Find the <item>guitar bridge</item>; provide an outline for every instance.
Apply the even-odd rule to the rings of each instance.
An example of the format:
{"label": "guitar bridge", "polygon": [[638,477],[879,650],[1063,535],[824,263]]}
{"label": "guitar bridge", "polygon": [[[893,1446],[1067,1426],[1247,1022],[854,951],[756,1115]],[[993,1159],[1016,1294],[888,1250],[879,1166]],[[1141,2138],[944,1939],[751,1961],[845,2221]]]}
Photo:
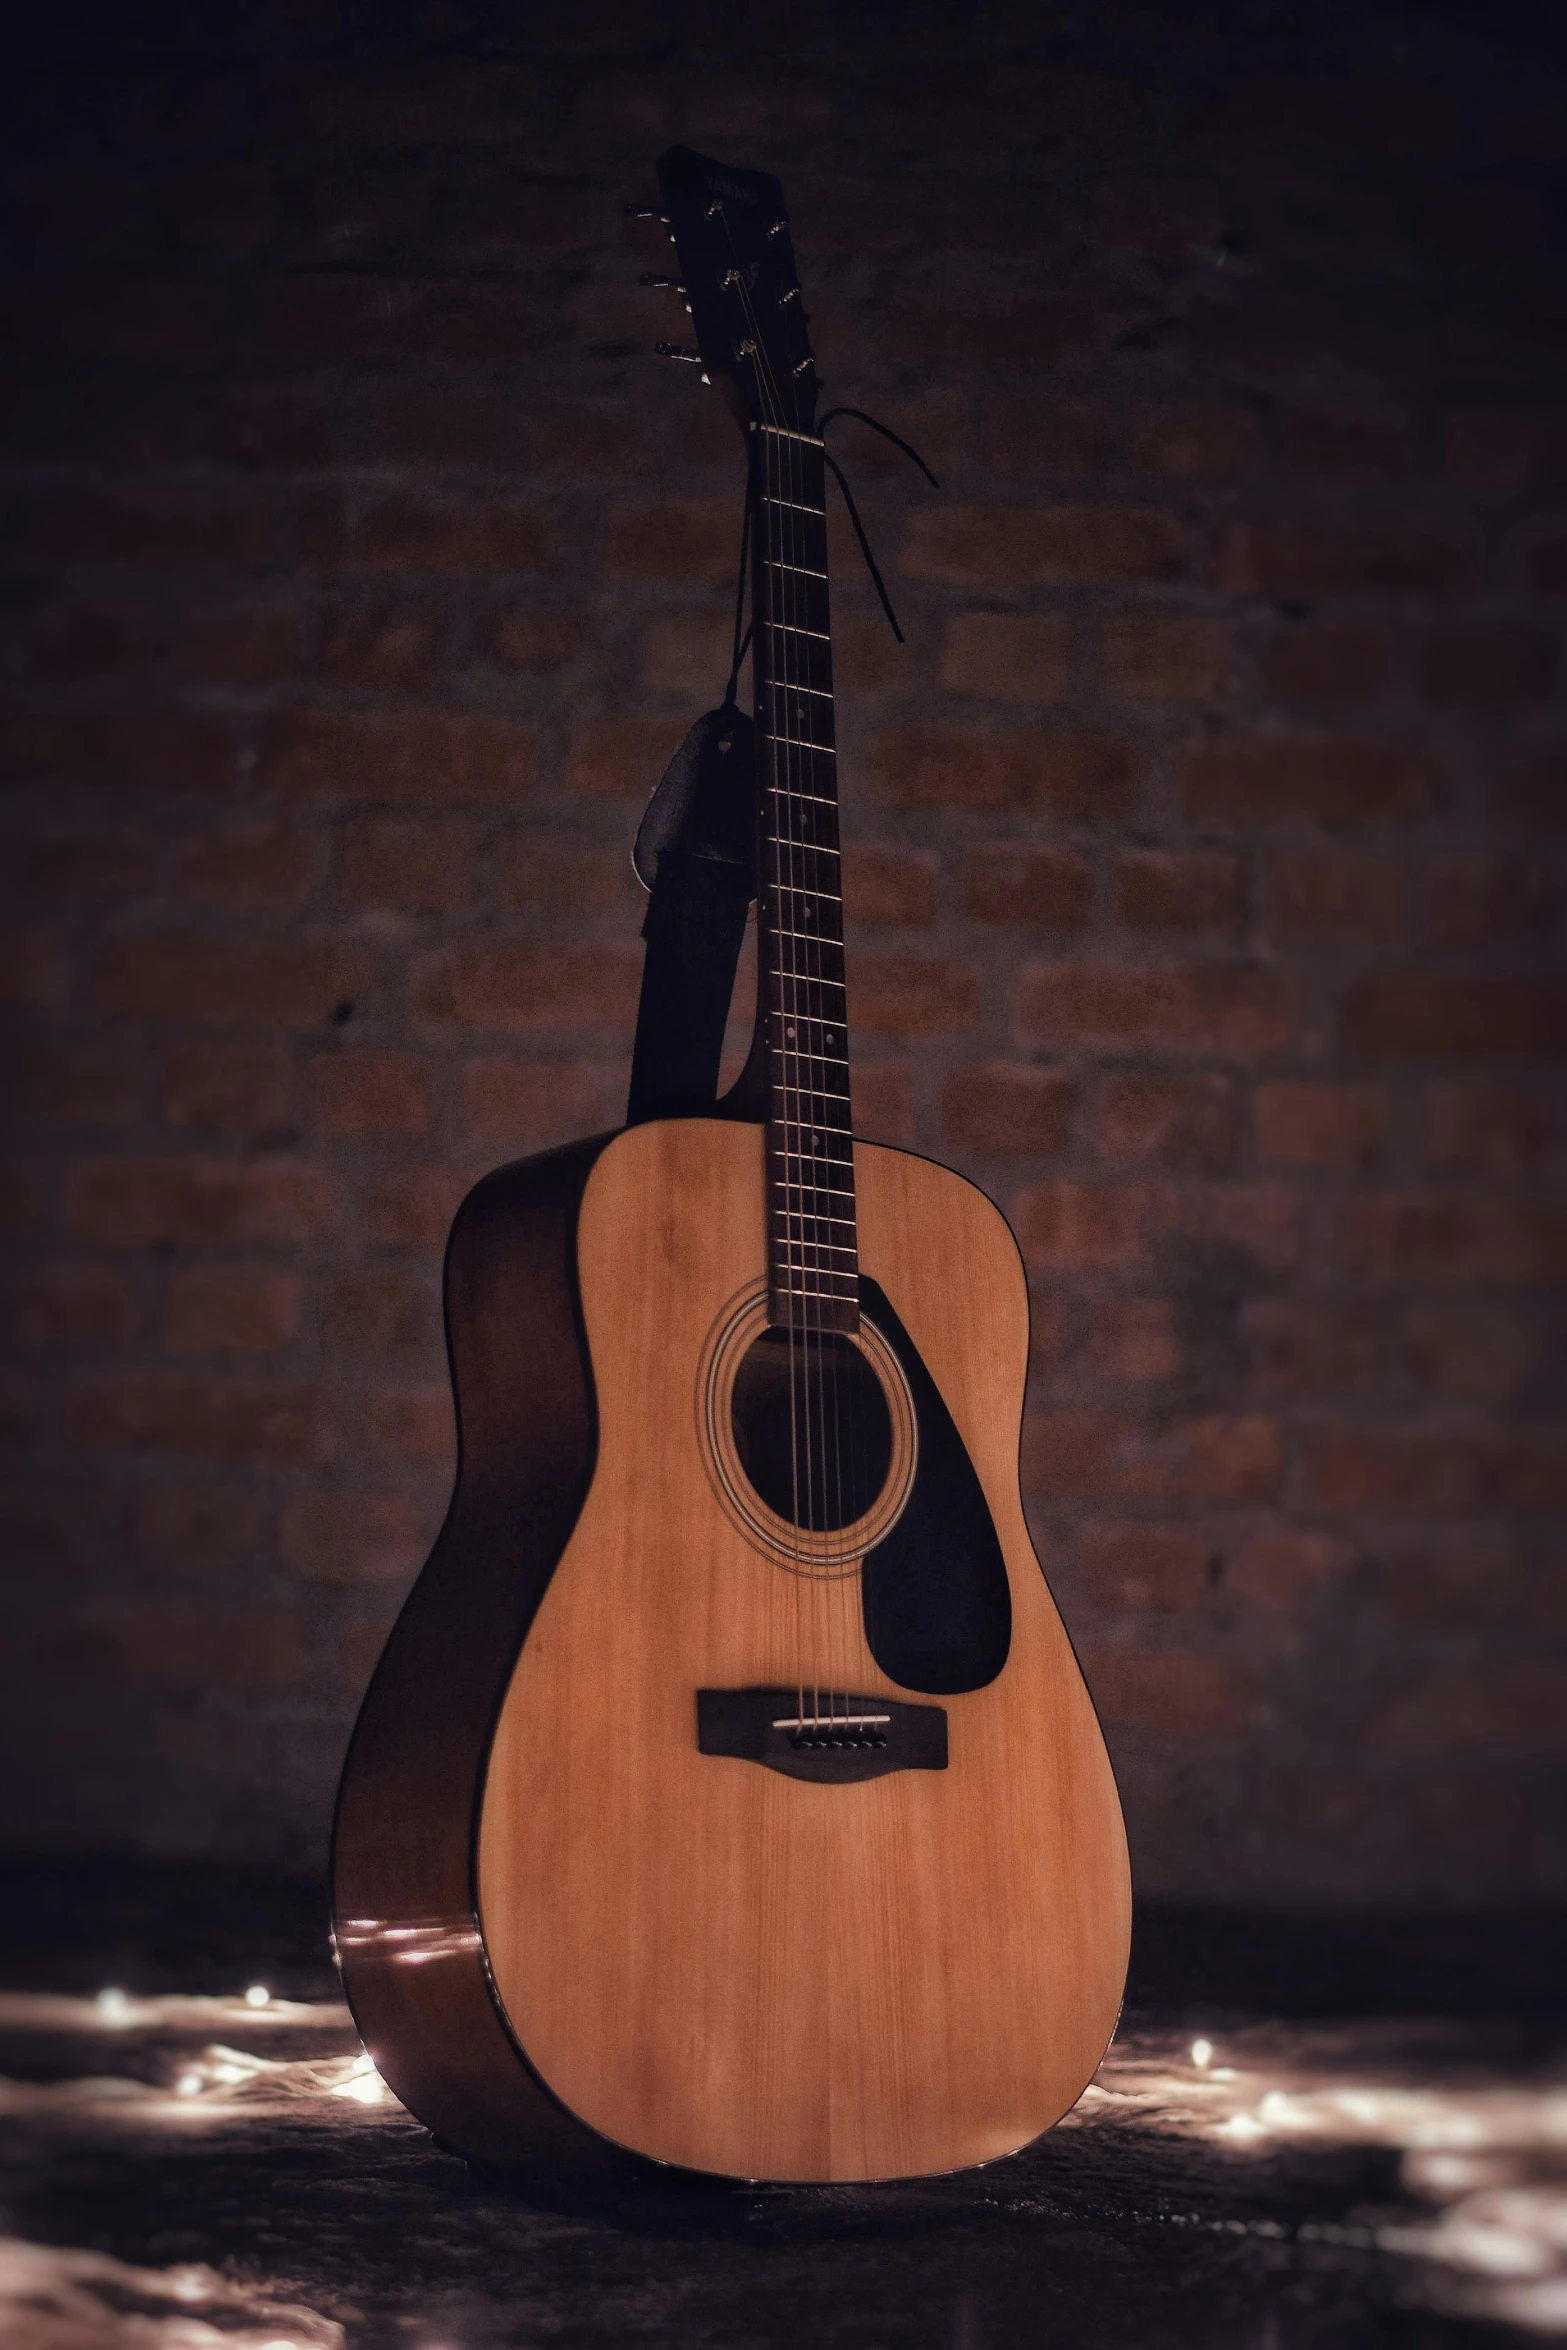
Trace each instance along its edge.
{"label": "guitar bridge", "polygon": [[697,1742],[700,1753],[752,1761],[794,1778],[830,1782],[860,1781],[907,1769],[941,1770],[948,1767],[947,1719],[943,1709],[862,1695],[766,1687],[734,1690],[697,1691]]}

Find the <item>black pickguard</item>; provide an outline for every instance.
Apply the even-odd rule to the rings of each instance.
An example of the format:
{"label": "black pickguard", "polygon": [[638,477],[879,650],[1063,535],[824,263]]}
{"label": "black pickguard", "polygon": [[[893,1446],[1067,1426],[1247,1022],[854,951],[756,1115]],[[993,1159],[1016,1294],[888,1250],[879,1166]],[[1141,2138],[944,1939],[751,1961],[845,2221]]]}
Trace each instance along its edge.
{"label": "black pickguard", "polygon": [[914,1485],[904,1510],[886,1540],[866,1555],[861,1576],[866,1639],[877,1664],[898,1686],[936,1694],[955,1694],[983,1687],[999,1674],[1010,1650],[1011,1608],[1005,1562],[979,1480],[939,1390],[878,1283],[861,1275],[860,1306],[896,1354],[912,1394],[918,1431],[918,1456]]}

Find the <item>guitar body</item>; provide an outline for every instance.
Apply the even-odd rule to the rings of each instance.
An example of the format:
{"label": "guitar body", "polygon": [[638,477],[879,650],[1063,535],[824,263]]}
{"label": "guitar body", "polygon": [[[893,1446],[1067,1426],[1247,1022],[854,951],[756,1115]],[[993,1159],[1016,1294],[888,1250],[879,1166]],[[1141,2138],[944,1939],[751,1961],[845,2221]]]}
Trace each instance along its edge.
{"label": "guitar body", "polygon": [[[848,2182],[947,2171],[1002,2156],[1051,2126],[1091,2079],[1119,2012],[1131,1901],[1119,1805],[1097,1721],[1026,1532],[1016,1478],[1028,1340],[1026,1284],[1009,1228],[986,1198],[947,1169],[895,1150],[855,1145],[859,1260],[895,1428],[882,1518],[863,1521],[900,1562],[922,1509],[949,1524],[958,1483],[998,1554],[1009,1621],[982,1685],[920,1692],[884,1670],[897,1645],[898,1583],[887,1583],[873,1646],[858,1560],[771,1536],[727,1444],[729,1378],[763,1309],[767,1256],[762,1126],[713,1118],[656,1122],[490,1177],[460,1214],[448,1259],[448,1322],[463,1458],[451,1515],[372,1685],[344,1778],[335,1848],[338,1947],[346,1984],[375,2062],[405,2102],[462,2151],[500,2161],[593,2161],[615,2149],[727,2177]],[[699,1691],[761,1723],[773,1761],[702,1726]],[[829,1688],[845,1721],[894,1725],[786,1749],[822,1707]],[[915,1744],[944,1716],[941,1763]]]}

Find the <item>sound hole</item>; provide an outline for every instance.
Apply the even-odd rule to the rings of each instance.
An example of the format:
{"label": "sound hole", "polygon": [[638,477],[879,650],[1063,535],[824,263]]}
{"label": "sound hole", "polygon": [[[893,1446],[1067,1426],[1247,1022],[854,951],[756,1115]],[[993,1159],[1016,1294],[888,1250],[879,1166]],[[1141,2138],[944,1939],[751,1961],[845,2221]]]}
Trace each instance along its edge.
{"label": "sound hole", "polygon": [[749,1481],[763,1501],[781,1518],[811,1531],[835,1531],[863,1517],[882,1493],[891,1467],[893,1431],[883,1387],[865,1357],[844,1333],[797,1334],[792,1349],[788,1331],[768,1328],[752,1343],[736,1370],[730,1403],[735,1445]]}

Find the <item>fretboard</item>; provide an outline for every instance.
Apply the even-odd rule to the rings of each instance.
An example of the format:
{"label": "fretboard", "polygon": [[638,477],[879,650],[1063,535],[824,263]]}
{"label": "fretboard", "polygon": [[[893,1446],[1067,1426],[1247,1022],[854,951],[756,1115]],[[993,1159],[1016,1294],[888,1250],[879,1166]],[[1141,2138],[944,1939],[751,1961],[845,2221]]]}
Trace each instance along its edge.
{"label": "fretboard", "polygon": [[767,1135],[770,1315],[780,1326],[848,1330],[858,1327],[858,1273],[845,989],[825,512],[825,464],[818,439],[758,426],[753,584],[755,624],[753,655],[761,789],[760,973],[768,1052],[769,1104]]}

